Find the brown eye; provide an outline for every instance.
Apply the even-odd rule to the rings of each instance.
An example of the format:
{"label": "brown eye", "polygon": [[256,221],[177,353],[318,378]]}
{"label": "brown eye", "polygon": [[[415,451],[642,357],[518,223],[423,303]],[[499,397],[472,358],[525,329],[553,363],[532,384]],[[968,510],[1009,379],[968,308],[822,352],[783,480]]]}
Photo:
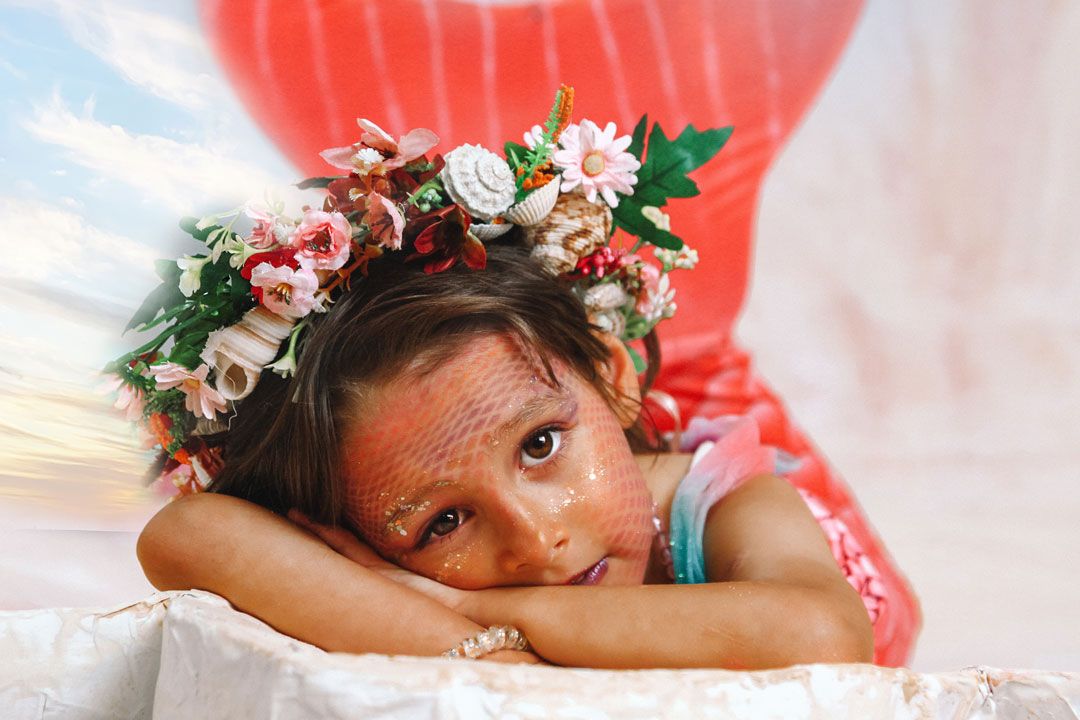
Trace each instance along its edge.
{"label": "brown eye", "polygon": [[539,465],[553,455],[558,449],[561,444],[562,431],[555,428],[544,428],[526,439],[521,448],[523,464],[528,467]]}
{"label": "brown eye", "polygon": [[464,519],[463,514],[458,508],[452,508],[439,512],[425,530],[420,541],[421,546],[427,543],[432,536],[441,537],[448,535],[459,527]]}

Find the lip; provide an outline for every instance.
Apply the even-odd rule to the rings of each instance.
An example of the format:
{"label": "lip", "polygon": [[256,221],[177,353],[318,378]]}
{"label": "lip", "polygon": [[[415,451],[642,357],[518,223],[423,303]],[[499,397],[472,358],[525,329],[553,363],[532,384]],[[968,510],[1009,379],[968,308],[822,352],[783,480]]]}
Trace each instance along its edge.
{"label": "lip", "polygon": [[569,585],[594,585],[599,583],[606,574],[608,567],[606,556],[596,563],[570,579],[567,583]]}

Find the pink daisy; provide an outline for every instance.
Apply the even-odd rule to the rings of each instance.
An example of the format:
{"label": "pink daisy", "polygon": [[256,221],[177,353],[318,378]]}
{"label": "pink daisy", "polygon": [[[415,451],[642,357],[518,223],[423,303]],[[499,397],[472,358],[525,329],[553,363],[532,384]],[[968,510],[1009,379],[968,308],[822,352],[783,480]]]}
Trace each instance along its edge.
{"label": "pink daisy", "polygon": [[157,389],[162,390],[177,387],[186,394],[185,408],[197,416],[213,420],[218,412],[224,413],[226,409],[224,398],[206,382],[209,368],[206,364],[201,364],[193,372],[180,364],[166,362],[149,366],[148,370],[155,377]]}
{"label": "pink daisy", "polygon": [[564,133],[560,140],[562,148],[553,155],[553,162],[563,169],[561,191],[566,193],[580,185],[590,203],[595,202],[598,190],[610,207],[618,207],[616,191],[625,195],[633,195],[633,186],[637,181],[636,172],[641,166],[634,154],[625,151],[632,141],[630,134],[615,138],[616,126],[610,121],[602,132],[592,121],[582,120],[576,133]]}

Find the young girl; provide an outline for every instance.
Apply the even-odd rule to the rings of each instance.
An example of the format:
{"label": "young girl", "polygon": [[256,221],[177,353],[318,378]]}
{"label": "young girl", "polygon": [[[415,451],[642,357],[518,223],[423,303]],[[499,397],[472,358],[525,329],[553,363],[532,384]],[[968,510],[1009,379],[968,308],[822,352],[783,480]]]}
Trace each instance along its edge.
{"label": "young girl", "polygon": [[[481,657],[485,660],[615,668],[680,667],[764,668],[811,662],[869,662],[873,651],[872,626],[864,603],[839,568],[821,528],[799,493],[775,473],[781,463],[748,418],[719,418],[694,453],[672,451],[650,425],[641,400],[660,364],[653,328],[668,306],[640,302],[671,294],[634,254],[610,252],[608,232],[566,271],[552,272],[550,238],[558,235],[563,249],[597,226],[591,206],[602,208],[600,223],[611,222],[612,186],[628,197],[632,182],[603,184],[602,173],[640,169],[620,155],[628,145],[585,122],[559,140],[557,122],[527,141],[533,159],[550,147],[561,185],[554,214],[476,250],[470,225],[496,225],[470,185],[456,176],[454,152],[433,186],[408,135],[397,142],[368,128],[362,142],[328,159],[347,157],[350,187],[331,186],[326,211],[362,227],[347,252],[335,251],[334,217],[316,234],[299,221],[286,247],[295,264],[274,264],[251,240],[274,235],[273,218],[235,251],[262,307],[295,314],[288,354],[273,365],[296,370],[288,379],[267,373],[252,378],[221,336],[198,341],[217,378],[212,387],[205,370],[140,355],[124,366],[127,378],[154,378],[156,391],[182,390],[187,408],[211,417],[245,389],[225,432],[181,444],[157,413],[160,442],[173,456],[171,472],[188,469],[201,478],[212,473],[209,490],[172,501],[151,520],[139,539],[138,556],[150,581],[160,589],[200,588],[214,592],[281,631],[330,651]],[[335,296],[304,295],[303,269],[313,269],[323,290],[343,274],[323,261],[336,252],[360,260],[365,276]],[[624,342],[635,323],[650,355],[645,381],[639,382],[640,364]],[[376,204],[395,191],[381,180],[408,186],[404,202]],[[665,272],[688,254],[659,254]],[[367,252],[382,229],[384,257]],[[544,177],[527,165],[517,178]],[[600,302],[622,292],[620,305]],[[413,156],[394,166],[409,145]],[[296,332],[310,322],[299,345]],[[408,207],[418,197],[429,207]]]}

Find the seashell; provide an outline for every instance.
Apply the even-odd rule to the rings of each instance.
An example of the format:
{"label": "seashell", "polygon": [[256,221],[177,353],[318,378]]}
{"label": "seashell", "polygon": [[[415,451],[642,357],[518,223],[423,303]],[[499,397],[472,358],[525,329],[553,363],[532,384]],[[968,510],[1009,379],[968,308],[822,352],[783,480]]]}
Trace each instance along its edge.
{"label": "seashell", "polygon": [[262,304],[245,314],[239,322],[210,334],[205,348],[199,357],[215,370],[214,387],[227,400],[241,400],[253,391],[265,366],[277,356],[282,343],[291,333],[295,320],[273,313]]}
{"label": "seashell", "polygon": [[579,257],[558,244],[540,244],[534,246],[530,254],[535,259],[552,274],[559,275],[572,271],[578,262]]}
{"label": "seashell", "polygon": [[510,230],[514,225],[508,222],[503,223],[471,223],[469,230],[483,243],[501,236]]}
{"label": "seashell", "polygon": [[602,330],[612,334],[617,337],[621,337],[626,329],[626,319],[624,315],[616,310],[608,310],[603,312],[589,314],[588,320]]}
{"label": "seashell", "polygon": [[552,210],[559,195],[560,180],[556,177],[543,186],[533,191],[521,202],[511,206],[503,215],[514,224],[525,226],[533,225],[544,219]]}
{"label": "seashell", "polygon": [[627,303],[630,297],[620,285],[613,283],[603,283],[589,288],[584,295],[583,302],[588,310],[595,312],[602,312],[619,308]]}
{"label": "seashell", "polygon": [[506,211],[514,201],[516,186],[514,175],[506,161],[494,153],[478,145],[465,144],[453,149],[444,156],[445,166],[439,174],[445,189],[453,201],[463,207],[471,215],[486,222]]}
{"label": "seashell", "polygon": [[540,222],[525,228],[526,240],[537,245],[560,245],[578,258],[574,262],[606,244],[611,231],[612,219],[611,211],[606,204],[589,202],[584,195],[575,192],[560,194],[551,212]]}

